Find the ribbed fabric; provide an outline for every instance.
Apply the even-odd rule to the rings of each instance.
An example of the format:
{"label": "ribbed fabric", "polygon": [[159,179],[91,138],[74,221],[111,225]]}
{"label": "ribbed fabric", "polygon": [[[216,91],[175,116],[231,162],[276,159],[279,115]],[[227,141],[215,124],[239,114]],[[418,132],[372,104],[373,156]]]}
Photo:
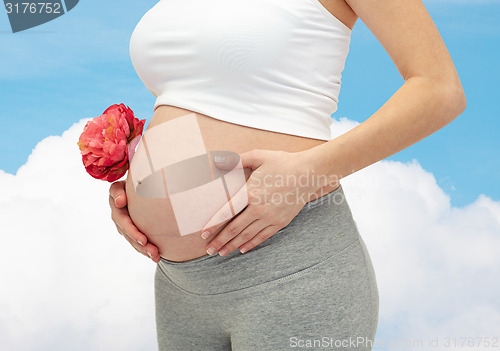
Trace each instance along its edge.
{"label": "ribbed fabric", "polygon": [[[375,271],[365,243],[360,234],[342,186],[335,190],[305,205],[291,222],[268,239],[242,255],[237,249],[225,256],[207,255],[187,261],[178,262],[162,259],[157,265],[155,277],[155,304],[158,351],[254,351],[315,350],[370,351],[376,334],[379,309],[379,295]],[[321,340],[321,347],[317,344],[307,346],[306,340]]]}
{"label": "ribbed fabric", "polygon": [[325,9],[318,0],[161,0],[142,17],[131,35],[130,46],[131,60],[138,75],[148,89],[156,98],[154,109],[161,105],[176,106],[221,120],[250,127],[322,140],[331,140],[331,114],[336,111],[341,84],[341,76],[349,49],[351,30]]}

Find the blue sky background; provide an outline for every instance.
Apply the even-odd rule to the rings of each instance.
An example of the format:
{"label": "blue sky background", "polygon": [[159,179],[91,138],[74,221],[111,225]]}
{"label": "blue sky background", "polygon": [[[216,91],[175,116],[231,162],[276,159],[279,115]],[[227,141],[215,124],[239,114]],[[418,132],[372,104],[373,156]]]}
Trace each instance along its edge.
{"label": "blue sky background", "polygon": [[[155,99],[135,74],[129,55],[129,39],[139,19],[158,1],[144,0],[139,2],[103,1],[81,1],[73,11],[44,25],[14,34],[12,34],[6,13],[0,11],[0,119],[3,136],[0,138],[0,169],[13,174],[26,163],[35,146],[50,135],[60,135],[83,118],[99,116],[110,105],[124,102],[134,110],[137,118],[151,120]],[[430,316],[422,325],[430,325],[426,335],[433,335],[431,321],[439,324],[444,314],[457,313],[456,325],[440,323],[457,334],[447,336],[472,336],[458,327],[470,319],[467,311],[487,318],[488,328],[493,320],[499,321],[500,309],[489,308],[480,294],[499,295],[495,264],[498,244],[498,218],[485,210],[499,205],[483,198],[467,210],[452,208],[450,217],[432,216],[418,207],[426,202],[418,198],[414,207],[402,207],[407,199],[406,193],[378,195],[400,200],[401,214],[390,207],[391,201],[364,207],[361,202],[352,201],[354,212],[367,220],[360,223],[368,240],[371,227],[375,228],[369,243],[376,265],[382,300],[378,338],[396,337],[405,331],[405,321],[419,318],[418,311],[424,307]],[[437,26],[458,70],[468,101],[467,110],[448,126],[388,159],[404,162],[416,159],[425,170],[432,173],[438,184],[450,197],[455,208],[472,204],[483,193],[493,200],[500,201],[500,127],[497,96],[500,71],[500,0],[466,1],[466,0],[423,1]],[[115,306],[118,314],[95,315],[99,323],[115,317],[117,324],[131,307],[126,293],[122,305],[113,305],[117,298],[114,284],[121,278],[125,285],[120,288],[134,293],[138,288],[145,289],[141,296],[151,296],[152,281],[145,281],[141,286],[120,269],[127,262],[132,269],[144,263],[144,272],[151,272],[151,264],[129,247],[125,240],[110,239],[106,246],[99,232],[109,230],[81,220],[81,209],[63,202],[80,186],[58,181],[67,179],[57,140],[47,140],[42,165],[58,169],[44,173],[36,161],[29,170],[36,169],[42,180],[55,183],[47,189],[52,201],[32,201],[33,181],[26,173],[14,180],[4,177],[6,185],[0,183],[0,203],[14,212],[0,221],[0,232],[8,242],[2,246],[10,251],[0,255],[8,269],[0,275],[10,274],[17,284],[30,284],[30,279],[19,280],[11,247],[20,247],[17,239],[9,244],[10,234],[22,234],[37,244],[22,242],[21,250],[34,258],[44,246],[48,253],[36,259],[37,264],[55,256],[53,270],[32,269],[32,262],[22,260],[29,267],[24,271],[38,275],[32,279],[36,286],[27,292],[38,291],[41,281],[53,282],[50,277],[68,260],[52,250],[56,240],[74,231],[74,240],[84,240],[87,235],[95,241],[74,241],[63,247],[63,255],[69,247],[82,255],[82,261],[95,268],[95,272],[83,282],[95,294],[96,312],[103,306],[101,289],[109,288],[112,299],[104,304]],[[332,116],[362,122],[382,106],[404,82],[382,46],[359,19],[354,28],[343,77],[338,111]],[[85,173],[81,185],[84,190],[78,195],[87,205],[90,218],[107,216],[101,220],[114,230],[108,217],[107,185],[89,181]],[[447,225],[454,245],[432,245],[433,238],[440,238],[433,229]],[[424,213],[417,221],[434,225],[417,227],[414,235],[401,235],[398,228],[406,228],[406,221],[415,220],[416,213]],[[420,287],[415,281],[436,276],[450,280],[441,286]],[[6,194],[13,187],[8,184],[23,184],[28,190],[12,202]],[[419,180],[421,174],[414,169],[410,173],[404,165],[383,165],[399,169],[396,174]],[[458,309],[448,311],[449,289],[468,297],[449,304],[449,309],[463,305],[464,315],[460,315]],[[42,210],[53,209],[52,204],[62,205],[51,213],[57,213],[57,220],[40,229],[38,225],[51,216]],[[98,249],[114,250],[111,256],[123,255],[123,260],[109,262],[109,252],[104,252],[101,259]],[[24,211],[37,220],[8,221]],[[27,303],[19,293],[9,295],[9,304],[19,295],[20,314]],[[63,307],[49,310],[64,323],[66,315]],[[66,223],[59,225],[66,217],[79,223],[81,234]],[[383,226],[401,221],[391,237],[384,237],[391,229]],[[410,261],[415,275],[408,278],[404,269]],[[62,287],[73,275],[53,280]],[[42,318],[32,323],[44,325],[47,314],[43,309]],[[122,332],[112,322],[105,331]],[[137,314],[144,313],[144,304],[135,304]],[[414,237],[423,237],[421,245],[415,249]],[[441,198],[436,198],[436,208],[445,208]],[[112,272],[114,280],[104,274],[98,281],[101,271]],[[91,315],[82,299],[83,316]],[[52,297],[55,289],[50,284],[45,291]],[[93,252],[91,260],[83,261],[84,253]],[[376,171],[387,176],[389,184],[392,172]],[[40,232],[49,238],[36,242]],[[45,196],[46,189],[38,185],[37,190]],[[480,332],[488,329],[476,321]],[[97,205],[94,197],[105,194]],[[66,302],[71,309],[75,307],[73,300]],[[401,272],[403,281],[392,276]],[[144,329],[151,333],[153,326],[149,324]],[[79,275],[90,271],[85,265]],[[154,343],[153,334],[148,334],[149,342]],[[396,284],[404,281],[391,296]],[[470,280],[477,279],[479,290]],[[115,345],[121,338],[114,338],[111,342]],[[35,300],[35,308],[44,308]],[[132,349],[146,349],[142,344]],[[122,244],[123,253],[115,248]],[[67,341],[73,350],[73,339]],[[408,209],[417,209],[415,216]],[[398,309],[391,310],[391,301]],[[388,254],[386,248],[396,248]],[[456,267],[450,271],[441,267]],[[489,284],[485,290],[479,284]],[[96,248],[97,239],[103,244]],[[76,166],[83,173],[80,162]],[[22,226],[36,225],[36,229]],[[81,289],[79,280],[74,285]],[[45,155],[54,155],[54,161]],[[144,277],[142,270],[136,276]]]}
{"label": "blue sky background", "polygon": [[[427,138],[389,158],[393,160],[406,161],[416,158],[423,167],[434,174],[438,183],[451,197],[452,205],[461,206],[471,202],[481,193],[487,194],[495,200],[500,200],[500,158],[498,154],[500,150],[500,110],[498,106],[498,80],[500,76],[499,60],[500,56],[500,5],[498,1],[492,2],[471,1],[467,2],[453,1],[424,1],[449,51],[458,72],[467,97],[467,107],[464,113],[447,126]],[[332,116],[337,117],[343,116],[361,122],[375,112],[404,82],[387,53],[366,26],[358,19],[353,31],[350,50],[344,73],[339,108]]]}
{"label": "blue sky background", "polygon": [[[13,174],[26,160],[37,142],[50,135],[58,135],[82,118],[100,115],[109,105],[122,102],[130,106],[139,118],[151,119],[154,99],[136,75],[129,57],[129,38],[137,22],[158,1],[147,0],[138,2],[105,1],[97,5],[84,0],[72,11],[49,23],[15,34],[11,33],[6,13],[0,13],[0,87],[2,135],[0,142],[0,169]],[[466,111],[448,126],[420,142],[392,156],[391,160],[408,161],[416,157],[423,167],[435,175],[439,185],[450,195],[453,205],[461,206],[471,202],[481,193],[500,200],[500,160],[498,153],[500,142],[498,135],[500,124],[497,96],[500,71],[498,63],[500,46],[500,4],[496,1],[425,1],[426,6],[437,26],[455,63],[467,96],[468,104]],[[344,72],[339,107],[333,118],[345,117],[361,122],[375,112],[404,82],[385,50],[362,22],[358,20],[352,33],[351,45]]]}

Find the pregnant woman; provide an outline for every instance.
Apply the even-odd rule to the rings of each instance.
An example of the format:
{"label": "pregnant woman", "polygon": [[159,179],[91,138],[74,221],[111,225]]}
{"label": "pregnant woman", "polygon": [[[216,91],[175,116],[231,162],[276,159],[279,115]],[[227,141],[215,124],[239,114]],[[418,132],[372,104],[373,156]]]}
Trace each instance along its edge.
{"label": "pregnant woman", "polygon": [[[116,182],[110,186],[110,204],[117,229],[136,249],[156,262],[155,293],[158,344],[160,350],[283,350],[295,347],[370,350],[376,333],[378,317],[378,288],[370,258],[338,180],[410,146],[445,126],[464,111],[467,102],[456,69],[434,23],[420,0],[213,0],[209,1],[161,0],[144,15],[131,36],[130,53],[137,74],[156,99],[153,116],[132,160],[127,180]],[[358,17],[365,23],[387,51],[405,82],[368,120],[333,140],[330,133],[331,115],[337,108],[342,73],[349,48],[351,31]],[[239,186],[231,191],[229,173],[239,171]],[[184,168],[176,166],[196,159],[200,162]],[[215,213],[226,204],[222,218]]]}

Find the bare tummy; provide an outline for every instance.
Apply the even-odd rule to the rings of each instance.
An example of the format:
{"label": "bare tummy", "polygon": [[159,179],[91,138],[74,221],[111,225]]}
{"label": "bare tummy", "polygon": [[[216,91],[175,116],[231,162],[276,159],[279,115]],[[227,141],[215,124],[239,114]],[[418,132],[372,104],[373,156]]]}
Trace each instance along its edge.
{"label": "bare tummy", "polygon": [[[206,255],[207,240],[202,239],[200,230],[194,231],[186,235],[181,235],[168,192],[165,198],[148,198],[141,196],[136,192],[131,175],[132,164],[127,176],[126,187],[129,214],[136,227],[148,237],[149,241],[158,247],[161,257],[173,261],[184,261]],[[207,151],[218,150],[225,150],[240,154],[254,149],[281,150],[291,152],[296,152],[308,149],[324,143],[324,140],[320,140],[262,130],[239,125],[215,119],[195,112],[196,119],[203,139],[203,144]],[[161,105],[155,111],[146,131],[165,122],[189,115],[193,116],[194,112],[172,106]],[[250,169],[245,169],[245,181],[251,173]],[[331,192],[335,188],[322,188],[325,193]],[[164,152],[175,152],[175,144],[171,149]],[[195,218],[196,212],[191,214]]]}
{"label": "bare tummy", "polygon": [[[162,198],[155,198],[155,192],[149,192],[149,197],[139,190],[139,184],[144,185],[137,176],[134,181],[133,170],[140,173],[147,168],[154,170],[153,161],[149,155],[147,162],[143,152],[143,156],[134,155],[133,161],[142,160],[142,162],[132,162],[127,176],[126,187],[129,214],[137,228],[148,237],[149,241],[158,247],[161,257],[173,261],[185,261],[206,255],[206,246],[213,236],[207,240],[201,239],[201,230],[183,231],[181,228],[174,204],[176,195],[167,185],[165,173],[162,173],[164,184],[164,190],[158,189],[158,193],[163,192]],[[156,135],[157,139],[169,140],[177,131],[176,122],[185,116],[190,115],[200,133],[202,140],[201,144],[208,154],[216,150],[223,150],[240,154],[255,149],[280,150],[291,152],[296,152],[312,148],[325,142],[325,141],[257,129],[226,122],[188,110],[171,106],[161,105],[155,111],[146,132],[158,126]],[[333,15],[351,29],[357,19],[356,15],[344,0],[317,0]],[[143,143],[144,136],[138,148],[143,144],[143,148],[160,157],[169,157],[181,151],[174,141],[167,145],[158,143],[150,145],[147,140]],[[195,196],[195,200],[190,199],[191,203],[185,208],[194,210],[187,211],[188,221],[201,222],[200,207],[193,205],[193,201],[207,204],[208,196]],[[317,197],[335,190],[331,185],[318,190]],[[250,169],[244,169],[243,184],[250,175]],[[186,179],[192,180],[195,171],[186,172]],[[183,173],[178,171],[178,179],[183,178]],[[214,175],[212,167],[210,170],[212,179]],[[161,127],[169,123],[173,123],[166,127]],[[182,135],[183,131],[178,131],[178,135]],[[155,180],[160,181],[159,175]],[[310,200],[315,200],[315,195]],[[236,211],[232,211],[233,216]]]}

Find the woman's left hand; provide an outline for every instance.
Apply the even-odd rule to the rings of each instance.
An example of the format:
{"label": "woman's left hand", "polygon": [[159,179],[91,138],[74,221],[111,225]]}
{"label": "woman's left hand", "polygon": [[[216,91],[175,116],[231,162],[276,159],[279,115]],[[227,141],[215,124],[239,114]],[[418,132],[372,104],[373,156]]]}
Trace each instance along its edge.
{"label": "woman's left hand", "polygon": [[[255,149],[239,155],[242,168],[251,168],[252,172],[245,185],[232,197],[232,201],[244,199],[243,210],[237,215],[215,236],[211,239],[207,246],[207,252],[211,255],[217,252],[223,257],[237,248],[243,253],[253,248],[268,239],[278,231],[288,225],[317,191],[327,183],[318,184],[311,160],[311,149],[304,151],[292,153],[284,151],[276,151]],[[202,231],[202,237],[206,239],[218,231],[225,223],[216,219],[227,215],[227,205],[215,214]],[[228,163],[225,159],[226,163],[216,164],[218,168],[230,170],[234,168],[234,161]],[[210,227],[213,222],[218,223]]]}

